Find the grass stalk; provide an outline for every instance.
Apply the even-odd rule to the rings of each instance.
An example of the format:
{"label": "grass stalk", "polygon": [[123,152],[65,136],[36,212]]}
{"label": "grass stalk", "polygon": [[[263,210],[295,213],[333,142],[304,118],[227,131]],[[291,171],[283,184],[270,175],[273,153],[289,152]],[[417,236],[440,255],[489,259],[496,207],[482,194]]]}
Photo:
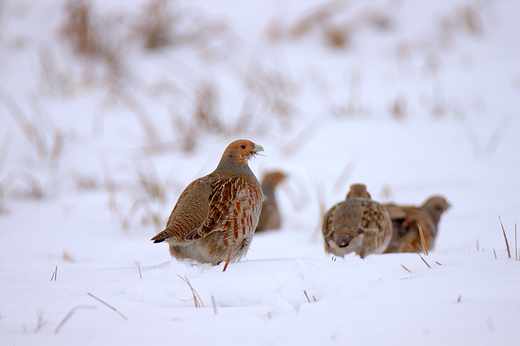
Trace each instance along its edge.
{"label": "grass stalk", "polygon": [[91,297],[109,308],[115,312],[119,315],[125,320],[127,320],[129,319],[125,316],[118,310],[114,307],[105,302],[99,298],[88,292],[87,291],[87,295]]}
{"label": "grass stalk", "polygon": [[36,333],[41,330],[46,323],[46,321],[43,317],[43,310],[40,310],[36,312],[37,314],[37,322],[34,330],[32,331],[35,333]]}
{"label": "grass stalk", "polygon": [[51,277],[50,281],[56,281],[57,279],[57,266],[56,266],[54,271]]}
{"label": "grass stalk", "polygon": [[410,245],[408,246],[413,249],[415,252],[421,259],[426,265],[427,267],[431,269],[431,267],[425,260],[417,250]]}
{"label": "grass stalk", "polygon": [[500,216],[497,217],[499,218],[505,241],[508,254],[508,258],[512,258],[509,245],[506,234],[503,224],[501,220]]}
{"label": "grass stalk", "polygon": [[218,314],[217,309],[217,307],[215,299],[213,295],[211,295],[211,299],[214,315],[217,315]]}
{"label": "grass stalk", "polygon": [[401,265],[407,272],[412,273],[409,269],[402,264]]}
{"label": "grass stalk", "polygon": [[57,335],[61,329],[67,322],[76,311],[81,309],[96,310],[97,308],[96,306],[88,305],[75,305],[60,322],[53,332]]}
{"label": "grass stalk", "polygon": [[141,280],[142,278],[140,264],[139,262],[134,262],[138,269],[138,273]]}
{"label": "grass stalk", "polygon": [[179,275],[177,275],[180,279],[184,281],[189,287],[192,293],[193,298],[195,307],[197,308],[204,307],[204,305],[201,300],[199,295],[198,294],[194,289],[186,276],[182,277]]}
{"label": "grass stalk", "polygon": [[418,228],[421,242],[422,246],[423,253],[427,256],[429,255],[424,235],[424,233],[421,226],[419,225],[418,224]]}

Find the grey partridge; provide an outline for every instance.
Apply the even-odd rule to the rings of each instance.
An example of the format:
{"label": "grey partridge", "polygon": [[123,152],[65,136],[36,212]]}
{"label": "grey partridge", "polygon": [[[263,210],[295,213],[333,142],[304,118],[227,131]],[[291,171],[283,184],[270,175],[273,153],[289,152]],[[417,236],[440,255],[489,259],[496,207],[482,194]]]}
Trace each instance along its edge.
{"label": "grey partridge", "polygon": [[432,250],[438,233],[438,227],[441,216],[443,212],[450,208],[448,201],[443,196],[433,196],[426,201],[421,207],[411,206],[399,206],[395,204],[386,204],[384,205],[390,216],[393,226],[393,235],[389,245],[384,253],[398,253],[420,251],[423,247],[420,232],[422,232],[427,250]]}
{"label": "grey partridge", "polygon": [[211,263],[215,266],[225,260],[224,271],[230,262],[238,260],[245,255],[248,250],[260,215],[262,204],[262,187],[248,165],[248,160],[263,150],[261,146],[247,140],[237,140],[227,146],[216,169],[211,173],[190,183],[181,194],[170,216],[165,229],[151,239],[156,243],[166,241],[169,245],[170,255],[178,259],[191,259],[201,263]]}
{"label": "grey partridge", "polygon": [[262,209],[257,227],[255,233],[262,232],[268,230],[280,229],[281,224],[281,216],[279,211],[275,194],[275,190],[279,183],[280,183],[286,179],[286,175],[279,171],[268,172],[263,178],[261,185],[263,190],[264,198],[262,205]]}
{"label": "grey partridge", "polygon": [[342,257],[346,254],[354,252],[363,258],[371,254],[379,254],[384,252],[392,236],[392,226],[390,218],[387,212],[383,206],[377,202],[372,200],[370,195],[363,184],[352,184],[344,202],[336,204],[328,210],[324,217],[322,231],[325,243],[325,252],[334,254]]}

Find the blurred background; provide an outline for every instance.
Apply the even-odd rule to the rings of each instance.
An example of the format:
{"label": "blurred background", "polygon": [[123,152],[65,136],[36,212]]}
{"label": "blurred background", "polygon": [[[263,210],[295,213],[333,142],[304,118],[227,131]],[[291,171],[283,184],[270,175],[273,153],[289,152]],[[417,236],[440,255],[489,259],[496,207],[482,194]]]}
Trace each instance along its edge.
{"label": "blurred background", "polygon": [[[517,1],[191,1],[90,1],[86,0],[38,1],[1,1],[0,6],[0,220],[5,241],[22,234],[29,238],[35,221],[50,236],[66,237],[45,251],[59,257],[87,257],[86,250],[75,244],[94,234],[140,240],[128,251],[135,251],[162,229],[180,192],[190,181],[212,171],[229,141],[246,137],[264,146],[267,157],[255,157],[250,165],[259,179],[268,171],[279,168],[290,176],[278,191],[285,218],[283,229],[319,243],[320,220],[325,210],[344,197],[351,183],[364,182],[375,200],[419,205],[432,194],[444,194],[454,207],[441,223],[440,249],[467,248],[483,241],[490,246],[503,246],[497,215],[501,213],[510,235],[519,215],[520,205],[513,192],[520,188],[519,178],[520,30],[517,17],[520,7]],[[148,246],[140,256],[147,258]]]}

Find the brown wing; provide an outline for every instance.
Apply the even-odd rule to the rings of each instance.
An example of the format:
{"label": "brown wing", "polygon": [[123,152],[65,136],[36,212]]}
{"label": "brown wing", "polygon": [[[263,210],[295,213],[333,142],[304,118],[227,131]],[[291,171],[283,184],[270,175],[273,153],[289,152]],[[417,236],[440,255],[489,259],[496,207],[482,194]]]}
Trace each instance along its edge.
{"label": "brown wing", "polygon": [[432,250],[434,243],[434,230],[435,226],[427,213],[419,208],[410,206],[397,207],[400,212],[396,212],[392,209],[385,205],[391,217],[394,231],[391,243],[387,249],[386,253],[393,253],[414,252],[414,249],[418,251],[422,251],[422,242],[420,236],[419,227],[422,230],[428,250]]}
{"label": "brown wing", "polygon": [[406,232],[401,243],[400,252],[413,252],[410,246],[418,250],[422,249],[422,241],[421,241],[419,228],[420,228],[424,236],[427,248],[429,250],[433,249],[434,242],[435,226],[430,217],[427,213],[419,208],[413,207],[402,208],[406,211],[406,217],[403,221],[402,225]]}
{"label": "brown wing", "polygon": [[406,214],[402,207],[394,204],[385,204],[384,206],[386,209],[389,215],[392,220],[399,219],[404,219],[406,216]]}
{"label": "brown wing", "polygon": [[161,242],[169,238],[173,238],[182,241],[191,231],[200,227],[208,214],[209,206],[209,197],[211,193],[211,187],[210,180],[207,176],[196,180],[187,186],[180,196],[167,222],[166,229],[161,232],[151,239],[156,243]]}
{"label": "brown wing", "polygon": [[219,180],[210,185],[212,190],[209,196],[209,210],[205,219],[200,227],[186,236],[186,239],[197,239],[216,231],[233,230],[237,239],[239,232],[244,232],[251,227],[243,227],[245,223],[254,224],[253,231],[257,223],[261,207],[262,193],[260,189],[248,183],[245,179],[237,177]]}

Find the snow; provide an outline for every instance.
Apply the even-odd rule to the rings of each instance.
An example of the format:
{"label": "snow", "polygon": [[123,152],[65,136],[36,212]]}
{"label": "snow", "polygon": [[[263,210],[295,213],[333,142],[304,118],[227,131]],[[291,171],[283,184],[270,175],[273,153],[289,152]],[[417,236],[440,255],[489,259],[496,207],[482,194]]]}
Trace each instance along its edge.
{"label": "snow", "polygon": [[[520,219],[520,115],[520,52],[519,1],[353,2],[178,1],[169,3],[179,22],[177,30],[215,26],[204,39],[183,42],[146,52],[131,29],[144,12],[145,1],[92,2],[95,19],[101,22],[116,18],[107,29],[118,45],[121,69],[115,76],[101,59],[90,60],[75,53],[62,33],[65,1],[3,1],[0,10],[0,345],[166,344],[265,345],[363,344],[407,345],[517,345],[520,340],[520,262],[515,260],[515,228]],[[151,244],[150,237],[161,231],[178,196],[187,183],[214,170],[226,145],[237,138],[247,138],[264,146],[266,157],[258,156],[249,163],[258,178],[268,170],[283,169],[290,177],[277,193],[284,220],[282,230],[255,235],[247,257],[227,268],[170,259],[165,244]],[[453,206],[443,215],[435,249],[422,259],[416,254],[370,255],[363,260],[353,254],[340,259],[324,254],[320,228],[322,210],[343,199],[351,183],[364,182],[375,200],[419,205],[432,194],[443,194]],[[288,33],[304,18],[323,8],[333,8],[331,22],[351,31],[346,47],[331,47],[317,24],[297,39]],[[210,104],[220,123],[220,131],[193,122],[205,85],[213,88],[217,102]],[[382,29],[370,24],[371,14],[388,16],[392,25]],[[267,31],[278,22],[280,39],[268,39]],[[508,257],[499,216],[509,241],[512,259]],[[197,308],[187,279],[204,307]],[[156,194],[144,183],[157,183]],[[74,313],[64,322],[65,316],[75,307]]]}

